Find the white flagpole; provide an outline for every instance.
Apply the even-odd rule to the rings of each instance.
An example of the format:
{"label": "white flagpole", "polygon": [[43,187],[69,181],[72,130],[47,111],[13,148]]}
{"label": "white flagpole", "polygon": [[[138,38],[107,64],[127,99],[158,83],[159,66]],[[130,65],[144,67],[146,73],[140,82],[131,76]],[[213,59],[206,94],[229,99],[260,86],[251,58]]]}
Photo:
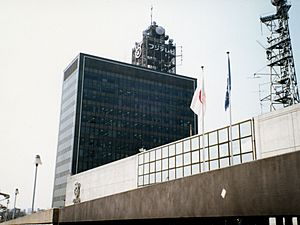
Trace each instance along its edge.
{"label": "white flagpole", "polygon": [[[201,112],[202,114],[202,147],[203,151],[202,149],[203,166],[203,173],[206,169],[205,162],[205,150],[204,135],[204,104],[202,104]],[[201,83],[203,89],[204,84],[203,85],[204,79],[204,66],[201,66],[202,72],[202,81]],[[203,91],[205,90],[201,90]]]}
{"label": "white flagpole", "polygon": [[[230,121],[230,165],[233,165],[233,149],[232,134],[232,116],[231,101],[232,101],[231,96],[231,89],[229,92],[229,105]],[[228,72],[230,75],[228,76],[231,76],[230,66],[229,63],[230,63],[229,58],[229,52],[227,52],[228,58]],[[231,87],[231,82],[230,85]]]}
{"label": "white flagpole", "polygon": [[[229,106],[230,116],[230,165],[233,165],[233,149],[232,134],[232,117],[231,102]],[[231,97],[231,92],[229,95],[230,99]]]}
{"label": "white flagpole", "polygon": [[199,120],[202,119],[202,139],[200,139],[202,142],[202,146],[200,146],[200,151],[202,148],[202,153],[200,156],[202,163],[201,170],[202,172],[206,170],[205,165],[205,154],[204,135],[204,118],[206,102],[206,96],[204,88],[204,66],[201,66],[202,72],[202,77],[200,76],[198,80],[197,78],[197,83],[198,85],[194,93],[191,103],[190,107],[192,111],[196,114],[197,114]]}

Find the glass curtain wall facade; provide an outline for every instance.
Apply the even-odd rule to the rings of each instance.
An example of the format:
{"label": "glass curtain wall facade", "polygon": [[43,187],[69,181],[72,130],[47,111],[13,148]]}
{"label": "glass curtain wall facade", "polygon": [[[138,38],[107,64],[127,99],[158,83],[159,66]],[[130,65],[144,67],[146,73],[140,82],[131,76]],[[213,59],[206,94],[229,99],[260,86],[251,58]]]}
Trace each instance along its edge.
{"label": "glass curtain wall facade", "polygon": [[[178,75],[160,72],[128,64],[83,54],[78,56],[78,74],[75,101],[75,116],[74,120],[75,126],[69,126],[72,131],[71,137],[73,141],[71,148],[70,162],[66,158],[66,164],[60,166],[69,169],[69,174],[76,174],[102,165],[137,153],[140,148],[149,149],[190,136],[190,129],[193,135],[197,133],[197,122],[196,117],[189,107],[196,85],[196,79]],[[58,168],[56,171],[55,184],[58,184]],[[59,144],[65,140],[59,133]],[[53,203],[53,206],[63,206],[60,201],[59,205]],[[66,182],[67,172],[65,172],[65,184]],[[63,110],[68,107],[66,102]],[[61,124],[63,119],[61,115]]]}
{"label": "glass curtain wall facade", "polygon": [[[158,183],[208,171],[222,168],[230,166],[230,129],[228,126],[220,129],[210,132],[204,134],[204,155],[203,151],[202,135],[197,135],[144,152],[139,154],[138,159],[138,185],[139,187],[151,184]],[[251,161],[256,159],[254,137],[254,127],[253,120],[248,120],[232,126],[233,165],[235,165]]]}

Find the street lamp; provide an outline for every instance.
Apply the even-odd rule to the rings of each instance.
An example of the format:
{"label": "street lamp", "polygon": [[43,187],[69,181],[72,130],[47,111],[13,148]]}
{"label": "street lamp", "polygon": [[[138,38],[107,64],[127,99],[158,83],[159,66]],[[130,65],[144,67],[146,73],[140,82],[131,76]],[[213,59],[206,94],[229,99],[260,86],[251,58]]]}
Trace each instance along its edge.
{"label": "street lamp", "polygon": [[19,194],[19,191],[17,187],[15,190],[14,208],[12,218],[13,220],[15,218],[16,210],[16,204],[17,194]]}
{"label": "street lamp", "polygon": [[6,214],[5,221],[9,220],[8,219],[9,208],[8,207],[10,201],[9,198],[9,194],[7,200]]}
{"label": "street lamp", "polygon": [[35,193],[36,187],[37,173],[38,165],[41,165],[42,164],[41,159],[39,155],[36,155],[35,160],[35,174],[34,185],[33,192],[32,207],[32,214],[34,211],[34,207]]}

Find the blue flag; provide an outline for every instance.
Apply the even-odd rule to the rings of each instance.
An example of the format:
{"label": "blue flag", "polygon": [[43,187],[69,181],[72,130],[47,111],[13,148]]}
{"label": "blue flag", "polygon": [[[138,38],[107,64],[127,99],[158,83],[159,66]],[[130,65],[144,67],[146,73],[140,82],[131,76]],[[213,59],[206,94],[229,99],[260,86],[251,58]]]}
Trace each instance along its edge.
{"label": "blue flag", "polygon": [[228,56],[228,70],[227,85],[226,93],[225,98],[225,111],[226,111],[230,104],[230,100],[231,84],[231,78],[230,63],[229,52],[227,52]]}

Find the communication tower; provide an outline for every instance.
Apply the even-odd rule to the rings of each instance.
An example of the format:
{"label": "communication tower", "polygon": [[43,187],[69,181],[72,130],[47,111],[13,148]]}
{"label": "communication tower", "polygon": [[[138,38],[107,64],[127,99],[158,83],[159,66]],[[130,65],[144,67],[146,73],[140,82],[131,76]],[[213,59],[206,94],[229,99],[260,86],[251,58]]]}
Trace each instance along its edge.
{"label": "communication tower", "polygon": [[165,34],[165,30],[163,27],[159,26],[154,22],[151,21],[151,25],[143,32],[143,38],[141,42],[136,42],[134,47],[132,50],[132,64],[138,65],[149,68],[159,71],[171,73],[176,73],[176,46],[174,43],[173,39],[169,39],[169,36]]}
{"label": "communication tower", "polygon": [[268,29],[270,33],[267,39],[268,45],[266,49],[266,53],[268,62],[267,66],[269,67],[270,71],[270,94],[262,99],[261,101],[270,101],[270,111],[276,110],[278,108],[287,107],[291,105],[299,103],[299,94],[298,89],[293,55],[290,35],[289,31],[288,20],[289,19],[288,12],[291,6],[291,5],[287,3],[287,0],[271,0],[272,4],[276,7],[277,11],[276,14],[265,16],[260,18],[261,22],[265,24]]}

